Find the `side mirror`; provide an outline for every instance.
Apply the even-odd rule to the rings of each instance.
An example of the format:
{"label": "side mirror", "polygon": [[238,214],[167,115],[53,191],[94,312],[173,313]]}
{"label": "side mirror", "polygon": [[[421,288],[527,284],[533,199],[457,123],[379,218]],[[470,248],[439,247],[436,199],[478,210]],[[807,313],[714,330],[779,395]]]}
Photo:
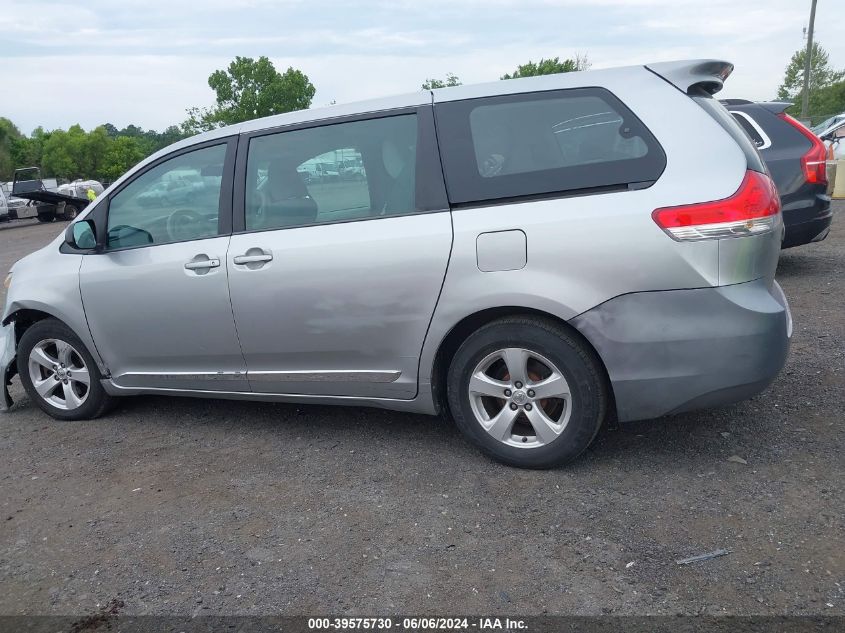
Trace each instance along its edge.
{"label": "side mirror", "polygon": [[845,138],[845,125],[844,125],[829,132],[821,137],[820,138],[825,141],[829,141],[833,142],[838,141]]}
{"label": "side mirror", "polygon": [[75,250],[82,251],[91,251],[97,248],[96,232],[96,228],[93,220],[86,219],[75,222],[68,227],[65,233],[65,244]]}

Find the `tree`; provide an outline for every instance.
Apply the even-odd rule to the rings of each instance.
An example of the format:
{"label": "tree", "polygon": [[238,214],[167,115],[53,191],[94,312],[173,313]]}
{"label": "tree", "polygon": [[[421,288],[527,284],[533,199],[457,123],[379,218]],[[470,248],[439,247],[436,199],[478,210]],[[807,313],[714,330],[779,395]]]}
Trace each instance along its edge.
{"label": "tree", "polygon": [[114,125],[107,123],[87,132],[78,125],[71,126],[67,131],[61,129],[46,131],[41,127],[36,128],[30,137],[23,136],[9,119],[0,118],[0,179],[4,181],[12,179],[15,168],[34,166],[41,167],[43,176],[67,179],[90,178],[109,181],[114,180],[139,161],[158,150],[183,138],[185,134],[176,126],[170,126],[161,133],[132,125],[119,130]]}
{"label": "tree", "polygon": [[[840,81],[810,93],[808,114],[812,117],[820,122],[826,116],[840,113],[845,111],[845,81]],[[791,106],[790,110],[794,108],[800,111],[800,106]]]}
{"label": "tree", "polygon": [[[845,71],[837,71],[830,66],[828,53],[818,42],[814,42],[812,47],[809,88],[811,101],[814,93],[824,88],[841,81],[845,78]],[[783,82],[778,90],[777,99],[800,102],[803,90],[803,74],[805,65],[806,49],[800,49],[793,54],[786,68]]]}
{"label": "tree", "polygon": [[134,165],[143,159],[146,155],[137,137],[120,136],[113,139],[103,158],[101,170],[98,174],[99,178],[107,182],[113,182]]}
{"label": "tree", "polygon": [[0,178],[3,181],[11,180],[15,167],[15,151],[18,143],[23,137],[19,130],[12,121],[6,118],[0,117]]}
{"label": "tree", "polygon": [[179,127],[175,125],[170,125],[163,132],[156,134],[154,151],[157,151],[176,142],[186,137],[182,132]]}
{"label": "tree", "polygon": [[290,67],[283,73],[279,73],[269,59],[264,56],[255,59],[237,56],[226,70],[217,70],[209,76],[208,84],[216,94],[216,104],[210,108],[188,108],[188,118],[182,125],[183,132],[190,134],[257,118],[308,108],[317,90],[304,73]]}
{"label": "tree", "polygon": [[17,142],[13,150],[13,160],[15,168],[35,166],[41,165],[42,161],[44,144],[51,135],[51,133],[44,130],[40,125],[32,133],[29,138],[25,137],[21,137]]}
{"label": "tree", "polygon": [[92,165],[88,148],[88,134],[77,124],[70,127],[67,131],[59,130],[54,130],[44,144],[41,165],[45,176],[52,176],[64,178],[71,180],[91,176]]}
{"label": "tree", "polygon": [[104,159],[114,141],[108,134],[106,130],[102,125],[89,132],[85,140],[84,147],[84,157],[81,172],[85,175],[81,177],[97,178],[101,176],[104,165]]}
{"label": "tree", "polygon": [[546,59],[541,58],[539,62],[535,63],[531,61],[525,64],[519,65],[515,71],[511,74],[505,74],[500,79],[504,80],[535,76],[589,70],[591,63],[585,55],[576,54],[574,59],[566,59],[562,61],[557,57]]}
{"label": "tree", "polygon": [[445,80],[433,78],[426,79],[421,88],[423,91],[447,87],[458,86],[463,84],[456,75],[452,73],[447,73]]}

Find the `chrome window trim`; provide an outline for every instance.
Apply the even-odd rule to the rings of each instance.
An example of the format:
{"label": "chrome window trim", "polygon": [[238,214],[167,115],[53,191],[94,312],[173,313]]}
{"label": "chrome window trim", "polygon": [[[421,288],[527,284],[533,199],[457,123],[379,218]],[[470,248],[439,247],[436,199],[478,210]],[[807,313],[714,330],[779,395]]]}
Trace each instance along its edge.
{"label": "chrome window trim", "polygon": [[754,118],[745,112],[737,110],[729,110],[729,113],[733,115],[739,115],[751,125],[763,141],[763,145],[757,146],[755,145],[759,151],[771,147],[772,144],[770,139]]}

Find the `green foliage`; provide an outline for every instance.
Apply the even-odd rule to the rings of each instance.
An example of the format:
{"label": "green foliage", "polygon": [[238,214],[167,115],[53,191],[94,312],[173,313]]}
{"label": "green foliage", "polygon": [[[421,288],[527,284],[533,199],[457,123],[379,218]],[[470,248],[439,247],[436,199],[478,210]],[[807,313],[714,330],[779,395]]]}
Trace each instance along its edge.
{"label": "green foliage", "polygon": [[109,122],[86,133],[78,124],[64,130],[46,131],[39,126],[29,137],[23,136],[11,121],[0,117],[0,180],[11,180],[17,167],[40,166],[43,176],[65,179],[90,178],[111,182],[145,157],[173,143],[198,132],[251,119],[310,107],[316,89],[305,74],[292,68],[280,74],[267,57],[257,58],[236,57],[226,70],[217,70],[208,77],[208,84],[216,92],[216,104],[208,109],[192,108],[188,110],[188,119],[181,126],[171,125],[161,133],[129,124],[121,130]]}
{"label": "green foliage", "polygon": [[216,95],[216,104],[210,108],[191,108],[187,110],[188,118],[182,125],[183,132],[191,134],[257,118],[308,108],[314,96],[316,89],[305,74],[298,70],[289,67],[284,73],[279,73],[269,59],[264,56],[255,59],[237,56],[226,70],[217,70],[209,76],[208,83]]}
{"label": "green foliage", "polygon": [[91,178],[110,183],[148,155],[185,137],[177,126],[171,126],[161,133],[131,125],[121,130],[108,123],[87,132],[78,125],[71,126],[68,130],[46,131],[40,127],[35,129],[29,137],[23,136],[9,120],[0,118],[0,181],[12,180],[15,168],[37,166],[42,169],[42,176],[71,180],[78,178]]}
{"label": "green foliage", "polygon": [[562,61],[557,57],[546,59],[542,59],[537,63],[530,61],[525,64],[519,65],[513,73],[503,75],[500,79],[504,80],[536,76],[580,71],[589,69],[591,65],[586,55],[576,54],[575,59],[566,59]]}
{"label": "green foliage", "polygon": [[37,166],[41,164],[44,144],[51,134],[39,126],[33,132],[29,138],[21,136],[14,145],[12,155],[13,159],[11,168],[8,173],[2,174],[6,180],[11,180],[15,168],[22,167]]}
{"label": "green foliage", "polygon": [[41,168],[46,174],[71,180],[83,177],[91,177],[85,173],[89,166],[86,159],[86,134],[79,124],[70,127],[67,131],[56,129],[44,143]]}
{"label": "green foliage", "polygon": [[[845,112],[845,81],[841,81],[810,92],[808,103],[808,117],[813,124],[818,123],[833,115]],[[801,108],[800,94],[796,101],[786,111],[793,116],[799,116]]]}
{"label": "green foliage", "polygon": [[22,136],[17,127],[8,119],[0,117],[0,178],[4,181],[8,180],[8,174],[14,171],[15,152]]}
{"label": "green foliage", "polygon": [[[828,53],[818,42],[814,42],[812,49],[809,88],[809,115],[840,112],[845,108],[845,104],[842,100],[842,87],[836,88],[845,78],[845,71],[838,71],[830,66]],[[803,76],[806,57],[806,49],[802,48],[793,54],[785,71],[784,80],[778,90],[777,97],[781,100],[791,100],[795,104],[788,111],[793,114],[799,113],[803,92]]]}
{"label": "green foliage", "polygon": [[447,73],[445,80],[433,78],[429,78],[423,83],[421,88],[423,91],[447,87],[458,86],[463,84],[456,75],[452,73]]}
{"label": "green foliage", "polygon": [[119,136],[114,138],[104,155],[100,174],[101,180],[109,182],[117,179],[131,167],[142,160],[146,155],[141,142],[137,137],[125,136]]}

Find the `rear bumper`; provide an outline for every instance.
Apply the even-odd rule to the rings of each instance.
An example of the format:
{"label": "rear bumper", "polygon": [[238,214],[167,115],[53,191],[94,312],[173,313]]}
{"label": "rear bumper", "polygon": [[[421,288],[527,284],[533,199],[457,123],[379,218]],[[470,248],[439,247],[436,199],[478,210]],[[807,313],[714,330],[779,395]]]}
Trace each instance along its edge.
{"label": "rear bumper", "polygon": [[822,240],[826,237],[829,232],[833,214],[830,205],[830,198],[826,195],[816,195],[813,200],[813,204],[808,206],[798,206],[786,205],[783,210],[783,216],[785,232],[782,248],[788,248]]}
{"label": "rear bumper", "polygon": [[694,409],[723,405],[747,399],[763,390],[775,379],[786,361],[792,328],[791,316],[786,299],[777,282],[768,287],[764,279],[735,285],[700,289],[634,293],[617,297],[575,318],[571,322],[594,346],[604,362],[613,388],[619,422],[647,419]]}
{"label": "rear bumper", "polygon": [[14,324],[8,324],[10,325],[0,326],[0,411],[8,410],[12,405],[12,401],[8,389],[11,379],[17,371],[16,362],[15,335]]}

